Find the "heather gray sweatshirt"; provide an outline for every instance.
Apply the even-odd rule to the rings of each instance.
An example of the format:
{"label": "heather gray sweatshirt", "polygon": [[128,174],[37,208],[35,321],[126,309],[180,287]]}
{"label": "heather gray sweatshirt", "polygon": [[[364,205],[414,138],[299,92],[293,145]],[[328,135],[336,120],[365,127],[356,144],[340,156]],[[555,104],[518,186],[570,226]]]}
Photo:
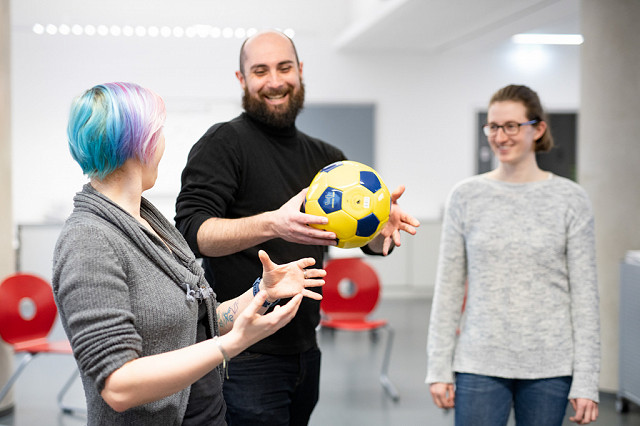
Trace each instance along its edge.
{"label": "heather gray sweatshirt", "polygon": [[[507,378],[535,379],[570,375],[574,377],[569,398],[585,398],[598,401],[598,381],[600,361],[599,317],[593,212],[587,194],[578,184],[553,174],[549,180],[521,184],[498,181],[480,175],[464,180],[455,186],[448,199],[444,218],[438,268],[427,343],[428,363],[427,383],[454,381],[454,371]],[[468,293],[464,316],[461,311],[467,278]]]}
{"label": "heather gray sweatshirt", "polygon": [[[200,304],[207,307],[209,330],[218,335],[214,309],[215,297],[191,251],[179,232],[146,200],[142,199],[141,214],[170,248],[117,205],[87,184],[74,199],[74,211],[64,225],[55,248],[52,284],[63,327],[70,340],[81,375],[88,408],[88,425],[181,425],[189,399],[190,387],[165,398],[118,413],[107,405],[100,394],[109,375],[126,363],[136,358],[175,350],[195,343]],[[213,395],[221,397],[222,376]]]}

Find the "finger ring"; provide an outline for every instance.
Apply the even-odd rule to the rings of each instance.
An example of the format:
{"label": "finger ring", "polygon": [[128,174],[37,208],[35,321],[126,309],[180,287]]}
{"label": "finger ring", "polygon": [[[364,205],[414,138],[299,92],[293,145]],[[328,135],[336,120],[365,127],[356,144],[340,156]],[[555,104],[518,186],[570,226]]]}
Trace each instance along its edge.
{"label": "finger ring", "polygon": [[305,270],[303,270],[303,273],[304,279],[307,279],[307,271]]}

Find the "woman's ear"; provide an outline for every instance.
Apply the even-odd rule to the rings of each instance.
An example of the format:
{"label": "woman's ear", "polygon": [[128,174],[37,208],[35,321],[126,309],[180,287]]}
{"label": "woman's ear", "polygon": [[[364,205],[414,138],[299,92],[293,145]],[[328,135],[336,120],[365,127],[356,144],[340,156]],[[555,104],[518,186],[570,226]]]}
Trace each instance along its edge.
{"label": "woman's ear", "polygon": [[541,138],[547,129],[547,123],[544,121],[540,121],[540,122],[534,125],[535,132],[534,135],[534,140],[536,140],[536,141]]}

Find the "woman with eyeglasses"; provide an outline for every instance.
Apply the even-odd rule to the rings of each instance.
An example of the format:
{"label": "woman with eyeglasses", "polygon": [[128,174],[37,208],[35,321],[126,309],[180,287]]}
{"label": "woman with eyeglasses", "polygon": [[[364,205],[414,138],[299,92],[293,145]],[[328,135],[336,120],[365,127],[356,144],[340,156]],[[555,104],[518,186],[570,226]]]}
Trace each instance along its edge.
{"label": "woman with eyeglasses", "polygon": [[526,86],[510,85],[497,91],[489,102],[488,121],[483,130],[499,163],[493,171],[463,180],[454,187],[448,198],[444,217],[437,276],[429,329],[427,382],[435,404],[444,409],[455,408],[455,425],[506,425],[513,407],[516,425],[562,425],[569,400],[574,411],[569,419],[581,425],[595,421],[598,415],[598,382],[600,363],[599,317],[593,212],[586,191],[573,181],[539,169],[535,153],[550,151],[553,141],[538,94]]}

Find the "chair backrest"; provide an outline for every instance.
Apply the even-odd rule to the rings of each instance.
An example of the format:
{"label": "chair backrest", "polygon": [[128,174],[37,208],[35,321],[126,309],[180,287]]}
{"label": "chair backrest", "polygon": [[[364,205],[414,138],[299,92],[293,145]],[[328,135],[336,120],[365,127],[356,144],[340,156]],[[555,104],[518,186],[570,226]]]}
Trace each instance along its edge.
{"label": "chair backrest", "polygon": [[329,316],[336,314],[351,314],[365,316],[374,310],[380,296],[380,283],[375,270],[364,261],[358,258],[340,258],[328,261],[324,267],[327,273],[323,290],[323,297],[321,304],[322,311]]}
{"label": "chair backrest", "polygon": [[18,273],[8,277],[0,283],[0,337],[9,344],[14,344],[39,339],[46,338],[53,326],[57,313],[57,309],[53,296],[52,289],[48,282],[37,276],[29,274]]}

